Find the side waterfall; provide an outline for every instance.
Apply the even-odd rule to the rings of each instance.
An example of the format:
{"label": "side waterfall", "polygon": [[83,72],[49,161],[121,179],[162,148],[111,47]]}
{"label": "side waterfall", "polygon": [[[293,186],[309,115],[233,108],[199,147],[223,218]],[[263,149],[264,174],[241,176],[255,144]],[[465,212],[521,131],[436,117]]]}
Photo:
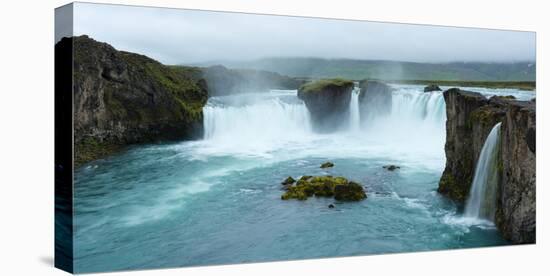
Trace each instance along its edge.
{"label": "side waterfall", "polygon": [[359,131],[360,127],[360,120],[359,95],[360,91],[358,87],[356,86],[353,90],[352,92],[350,106],[350,130],[354,132],[355,132]]}
{"label": "side waterfall", "polygon": [[500,129],[501,123],[497,123],[490,132],[482,148],[476,167],[474,178],[465,210],[465,215],[468,217],[472,217],[490,220],[493,221],[495,212],[498,177],[497,159],[500,140]]}

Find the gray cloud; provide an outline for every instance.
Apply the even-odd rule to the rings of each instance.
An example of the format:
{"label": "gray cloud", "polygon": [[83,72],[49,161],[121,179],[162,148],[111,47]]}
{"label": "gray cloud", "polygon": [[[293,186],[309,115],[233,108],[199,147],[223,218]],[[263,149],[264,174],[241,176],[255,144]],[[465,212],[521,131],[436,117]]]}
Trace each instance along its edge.
{"label": "gray cloud", "polygon": [[293,56],[434,62],[463,61],[535,61],[536,38],[534,32],[524,32],[387,23],[278,16],[156,8],[80,3],[76,3],[74,13],[74,35],[87,34],[97,40],[109,43],[118,49],[144,54],[168,64],[201,62],[216,60],[247,60],[266,57]]}

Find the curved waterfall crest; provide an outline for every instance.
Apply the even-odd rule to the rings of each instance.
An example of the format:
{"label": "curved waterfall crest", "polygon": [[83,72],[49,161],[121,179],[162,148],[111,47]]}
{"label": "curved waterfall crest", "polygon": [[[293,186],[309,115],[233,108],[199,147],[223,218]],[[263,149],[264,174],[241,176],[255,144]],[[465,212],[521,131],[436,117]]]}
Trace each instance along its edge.
{"label": "curved waterfall crest", "polygon": [[[245,94],[220,97],[212,97],[204,108],[205,140],[218,139],[237,139],[250,138],[255,140],[265,138],[286,140],[287,138],[313,134],[308,110],[304,103],[296,97],[296,90],[288,90],[269,93],[251,95]],[[392,108],[389,114],[361,118],[360,90],[356,87],[352,92],[349,111],[349,120],[344,123],[350,126],[341,130],[356,133],[372,130],[386,131],[390,125],[392,129],[426,126],[438,129],[444,128],[446,118],[445,109],[445,104],[442,93],[422,93],[415,89],[405,88],[395,89],[392,93]]]}

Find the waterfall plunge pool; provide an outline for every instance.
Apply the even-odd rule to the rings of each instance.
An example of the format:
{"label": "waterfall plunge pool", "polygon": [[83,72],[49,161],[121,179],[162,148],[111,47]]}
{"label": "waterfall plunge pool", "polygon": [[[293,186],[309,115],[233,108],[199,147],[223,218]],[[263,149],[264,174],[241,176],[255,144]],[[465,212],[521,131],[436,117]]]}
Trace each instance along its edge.
{"label": "waterfall plunge pool", "polygon": [[[79,273],[112,270],[239,263],[464,248],[507,244],[493,226],[482,221],[465,219],[454,203],[435,192],[445,163],[444,149],[445,135],[445,104],[441,92],[424,93],[419,85],[395,85],[391,114],[365,122],[357,121],[357,108],[351,107],[349,130],[322,135],[312,132],[306,107],[296,96],[296,91],[275,90],[268,93],[211,98],[205,108],[205,140],[135,146],[120,154],[86,164],[75,172],[75,271]],[[324,198],[311,198],[306,201],[281,201],[281,181],[288,176],[323,175],[340,175],[363,184],[369,197],[361,202],[340,203]],[[529,97],[524,91],[472,89],[487,95],[498,94]],[[392,172],[381,168],[389,163],[399,165],[402,169]],[[336,166],[326,171],[318,166],[326,161],[332,161]],[[335,209],[326,208],[334,203]]]}

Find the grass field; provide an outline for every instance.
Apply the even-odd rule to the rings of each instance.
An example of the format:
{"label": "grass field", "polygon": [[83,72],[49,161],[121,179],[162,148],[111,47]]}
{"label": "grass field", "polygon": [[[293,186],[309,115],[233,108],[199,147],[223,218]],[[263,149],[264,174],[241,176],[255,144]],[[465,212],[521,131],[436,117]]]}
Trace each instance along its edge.
{"label": "grass field", "polygon": [[428,80],[395,80],[391,81],[385,81],[389,83],[410,84],[415,84],[428,85],[433,84],[441,86],[450,86],[473,87],[499,88],[510,88],[524,90],[536,90],[536,82],[532,81],[454,81],[442,80],[438,81]]}

